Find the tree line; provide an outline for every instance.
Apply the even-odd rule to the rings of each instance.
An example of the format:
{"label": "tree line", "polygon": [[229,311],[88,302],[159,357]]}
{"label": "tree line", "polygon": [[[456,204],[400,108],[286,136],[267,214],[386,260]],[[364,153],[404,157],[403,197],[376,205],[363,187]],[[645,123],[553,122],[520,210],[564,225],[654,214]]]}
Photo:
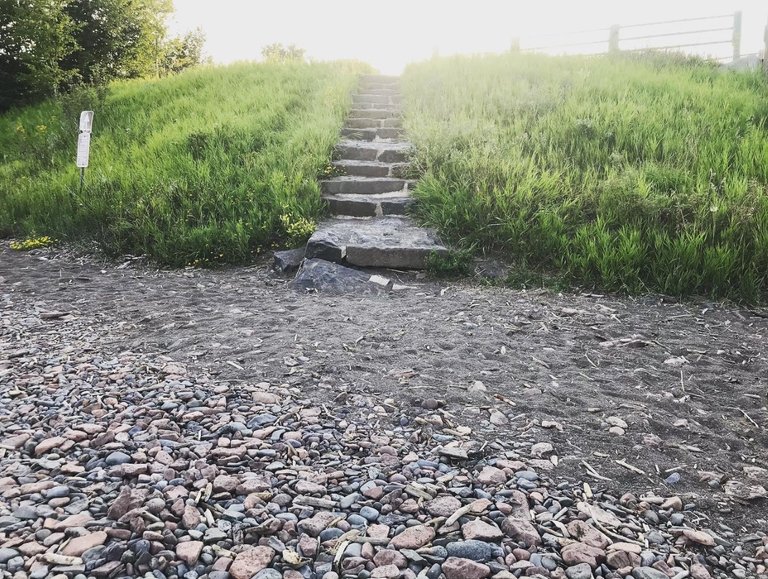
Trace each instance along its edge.
{"label": "tree line", "polygon": [[173,10],[172,0],[0,0],[0,111],[19,105],[26,104],[82,86],[101,86],[114,79],[159,76],[177,72],[200,62],[204,36],[201,30],[192,31],[179,38],[169,38],[165,20]]}

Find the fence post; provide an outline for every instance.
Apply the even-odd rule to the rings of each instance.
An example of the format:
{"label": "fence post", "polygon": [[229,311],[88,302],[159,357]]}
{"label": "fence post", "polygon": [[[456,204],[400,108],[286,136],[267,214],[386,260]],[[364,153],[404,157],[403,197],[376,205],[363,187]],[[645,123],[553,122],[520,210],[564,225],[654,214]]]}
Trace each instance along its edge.
{"label": "fence post", "polygon": [[768,22],[765,27],[764,36],[764,42],[765,44],[763,56],[763,67],[766,74],[768,74]]}
{"label": "fence post", "polygon": [[742,25],[742,11],[736,11],[733,15],[733,32],[732,36],[733,54],[733,62],[739,60],[740,56]]}
{"label": "fence post", "polygon": [[616,24],[610,27],[608,45],[609,43],[609,53],[619,53],[619,40],[620,26]]}

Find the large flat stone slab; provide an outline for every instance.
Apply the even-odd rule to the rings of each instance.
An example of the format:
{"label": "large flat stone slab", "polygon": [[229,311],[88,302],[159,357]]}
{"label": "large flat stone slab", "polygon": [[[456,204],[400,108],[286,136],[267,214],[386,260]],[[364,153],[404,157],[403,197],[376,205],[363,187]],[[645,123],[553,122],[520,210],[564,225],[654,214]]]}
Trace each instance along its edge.
{"label": "large flat stone slab", "polygon": [[433,230],[420,227],[409,217],[392,216],[369,219],[332,219],[321,223],[307,244],[306,254],[307,258],[320,258],[330,261],[343,262],[362,267],[377,267],[401,269],[422,269],[426,267],[429,256],[433,253],[444,254],[448,251]]}

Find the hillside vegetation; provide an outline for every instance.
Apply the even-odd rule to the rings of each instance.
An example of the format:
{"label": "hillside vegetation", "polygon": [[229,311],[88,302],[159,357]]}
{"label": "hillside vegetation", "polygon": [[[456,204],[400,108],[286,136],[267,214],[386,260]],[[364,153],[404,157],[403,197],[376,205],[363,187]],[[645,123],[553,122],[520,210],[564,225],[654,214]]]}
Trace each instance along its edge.
{"label": "hillside vegetation", "polygon": [[[275,241],[305,236],[323,209],[316,177],[327,166],[360,72],[366,67],[351,63],[320,64],[248,64],[194,69],[166,79],[127,81],[112,84],[105,98],[88,90],[0,116],[0,236],[50,235],[58,239],[94,239],[110,254],[144,254],[170,266],[216,261],[241,262]],[[88,107],[95,111],[90,163],[81,193],[74,158],[79,111]]]}
{"label": "hillside vegetation", "polygon": [[511,54],[502,56],[444,58],[410,66],[404,76],[406,127],[416,147],[415,160],[423,175],[417,191],[423,217],[451,239],[470,247],[502,251],[524,269],[563,276],[569,281],[610,290],[657,291],[676,295],[693,293],[753,300],[764,297],[768,288],[768,83],[759,73],[728,72],[706,62],[675,57],[560,57]]}

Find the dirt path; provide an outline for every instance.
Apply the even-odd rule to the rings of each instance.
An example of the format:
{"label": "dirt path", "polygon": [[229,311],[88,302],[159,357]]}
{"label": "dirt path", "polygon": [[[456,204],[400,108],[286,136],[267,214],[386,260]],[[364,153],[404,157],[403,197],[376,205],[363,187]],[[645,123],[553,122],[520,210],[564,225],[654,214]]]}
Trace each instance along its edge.
{"label": "dirt path", "polygon": [[[105,265],[46,252],[18,253],[0,247],[0,310],[65,311],[90,321],[96,335],[94,347],[115,353],[125,350],[159,353],[233,384],[279,379],[330,405],[341,383],[381,400],[394,399],[393,421],[409,421],[435,401],[446,401],[446,410],[487,439],[551,441],[560,460],[552,476],[585,480],[618,493],[653,491],[678,494],[695,502],[700,517],[729,525],[738,534],[768,529],[766,499],[740,503],[731,494],[743,490],[732,481],[755,486],[766,483],[766,354],[767,320],[764,313],[710,303],[676,304],[651,297],[634,299],[588,295],[561,295],[546,291],[525,292],[455,283],[410,282],[414,289],[390,295],[301,295],[263,266],[222,270],[161,272],[141,267]],[[718,482],[700,481],[702,472],[718,473]],[[676,471],[681,480],[668,488],[664,480]],[[606,480],[598,480],[586,471],[584,461]]]}

